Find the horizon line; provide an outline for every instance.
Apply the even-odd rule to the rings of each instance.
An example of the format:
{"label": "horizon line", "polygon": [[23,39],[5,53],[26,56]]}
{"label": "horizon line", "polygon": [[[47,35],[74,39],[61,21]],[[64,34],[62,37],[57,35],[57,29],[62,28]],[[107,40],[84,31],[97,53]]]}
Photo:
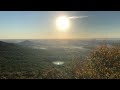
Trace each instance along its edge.
{"label": "horizon line", "polygon": [[[120,39],[120,38],[116,38],[112,37],[114,38],[64,38],[66,39],[60,38],[55,38],[58,39],[62,40],[69,39]],[[33,40],[42,39],[56,39],[54,38],[35,38],[37,39],[33,38],[34,39],[31,38]],[[24,41],[26,39],[30,40],[30,38],[25,38],[24,37]],[[4,38],[4,40],[6,39],[9,40],[7,38]],[[3,40],[2,37],[0,40]],[[18,39],[20,39],[19,37]],[[10,39],[10,38],[9,37],[9,39]],[[12,38],[11,37],[11,39],[12,39]],[[22,39],[21,38],[21,40],[22,40]]]}

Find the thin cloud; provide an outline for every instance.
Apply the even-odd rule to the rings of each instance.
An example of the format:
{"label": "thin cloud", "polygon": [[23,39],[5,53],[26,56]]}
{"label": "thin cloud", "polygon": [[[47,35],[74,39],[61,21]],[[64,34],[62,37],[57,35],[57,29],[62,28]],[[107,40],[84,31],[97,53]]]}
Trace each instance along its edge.
{"label": "thin cloud", "polygon": [[72,19],[78,19],[79,18],[80,19],[88,17],[89,16],[72,16],[67,18]]}

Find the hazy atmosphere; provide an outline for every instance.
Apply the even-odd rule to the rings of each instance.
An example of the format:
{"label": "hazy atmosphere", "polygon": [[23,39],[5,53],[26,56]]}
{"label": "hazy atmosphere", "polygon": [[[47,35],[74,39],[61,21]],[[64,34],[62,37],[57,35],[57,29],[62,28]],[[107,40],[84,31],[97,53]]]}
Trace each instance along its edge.
{"label": "hazy atmosphere", "polygon": [[0,11],[0,79],[120,79],[120,11]]}
{"label": "hazy atmosphere", "polygon": [[[78,38],[116,38],[120,38],[120,24],[119,26],[120,20],[120,12],[118,11],[1,11],[0,14],[0,39],[58,39],[73,38],[71,39]],[[60,17],[66,17],[70,20],[68,20],[68,25],[69,23],[68,29],[64,30],[59,30],[59,27],[56,27],[56,20]]]}

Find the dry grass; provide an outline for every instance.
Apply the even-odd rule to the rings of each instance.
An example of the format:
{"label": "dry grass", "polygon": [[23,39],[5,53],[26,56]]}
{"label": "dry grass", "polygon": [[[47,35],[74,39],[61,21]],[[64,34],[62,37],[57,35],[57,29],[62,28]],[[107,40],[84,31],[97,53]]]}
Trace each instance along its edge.
{"label": "dry grass", "polygon": [[111,79],[120,78],[120,46],[118,46],[108,47],[107,45],[103,45],[99,47],[91,54],[89,59],[92,61],[92,65],[95,70],[100,77],[101,78],[109,79],[107,78]]}
{"label": "dry grass", "polygon": [[50,67],[48,68],[43,70],[41,74],[42,75],[42,79],[68,79],[67,75],[68,77],[67,73],[62,70],[52,67]]}
{"label": "dry grass", "polygon": [[74,73],[75,73],[75,78],[77,75],[77,79],[81,78],[86,79],[119,79],[120,77],[120,47],[118,46],[116,46],[110,47],[106,45],[103,45],[99,47],[94,50],[89,57],[86,58],[82,64],[80,63],[74,64],[74,66],[76,67],[72,68]]}

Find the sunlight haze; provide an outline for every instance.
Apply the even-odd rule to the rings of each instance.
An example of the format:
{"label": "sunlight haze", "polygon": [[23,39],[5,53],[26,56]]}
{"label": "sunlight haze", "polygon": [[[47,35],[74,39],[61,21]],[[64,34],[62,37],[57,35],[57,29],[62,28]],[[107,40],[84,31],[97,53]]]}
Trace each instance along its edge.
{"label": "sunlight haze", "polygon": [[120,12],[116,12],[108,11],[107,12],[101,11],[5,11],[1,11],[0,14],[0,39],[64,39],[68,38],[73,39],[78,38],[76,39],[83,38],[120,38],[120,25],[119,27],[120,19]]}

